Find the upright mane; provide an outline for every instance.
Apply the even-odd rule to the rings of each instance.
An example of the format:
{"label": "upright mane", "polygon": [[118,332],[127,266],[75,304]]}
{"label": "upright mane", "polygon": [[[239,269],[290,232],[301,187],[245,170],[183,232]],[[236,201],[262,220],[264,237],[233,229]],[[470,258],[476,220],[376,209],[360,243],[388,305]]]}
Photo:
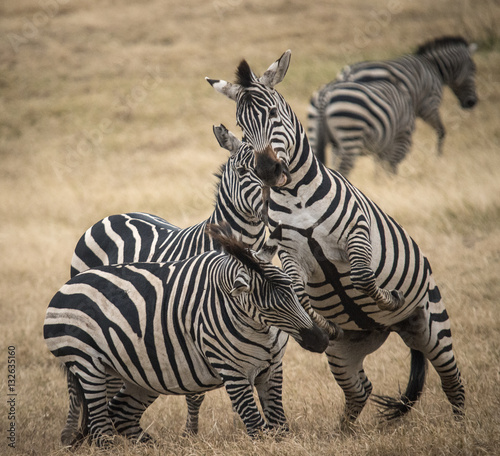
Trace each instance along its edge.
{"label": "upright mane", "polygon": [[227,167],[227,162],[223,162],[220,166],[217,172],[213,173],[217,180],[215,184],[215,204],[217,204],[217,200],[219,193],[221,185],[222,177]]}
{"label": "upright mane", "polygon": [[243,87],[247,88],[250,87],[252,83],[256,82],[256,78],[249,65],[246,60],[242,60],[238,66],[236,72],[236,83]]}
{"label": "upright mane", "polygon": [[206,233],[216,241],[224,251],[237,259],[247,267],[264,277],[264,271],[259,262],[255,259],[247,245],[239,239],[235,238],[228,222],[221,222],[218,224],[208,224],[206,227]]}
{"label": "upright mane", "polygon": [[414,54],[421,55],[428,53],[428,52],[452,45],[463,45],[467,47],[468,43],[463,37],[459,36],[444,36],[427,42],[420,46]]}

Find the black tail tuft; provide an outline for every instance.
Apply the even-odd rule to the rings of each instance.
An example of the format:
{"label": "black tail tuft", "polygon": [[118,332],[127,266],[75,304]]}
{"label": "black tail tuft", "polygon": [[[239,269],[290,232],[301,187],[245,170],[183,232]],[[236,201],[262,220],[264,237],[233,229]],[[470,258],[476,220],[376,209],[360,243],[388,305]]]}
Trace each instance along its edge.
{"label": "black tail tuft", "polygon": [[382,407],[379,411],[380,416],[388,420],[392,420],[400,417],[408,413],[419,398],[423,390],[426,374],[426,359],[421,351],[411,349],[411,369],[408,384],[404,394],[400,394],[400,398],[395,398],[388,396],[373,395],[372,399],[375,403]]}

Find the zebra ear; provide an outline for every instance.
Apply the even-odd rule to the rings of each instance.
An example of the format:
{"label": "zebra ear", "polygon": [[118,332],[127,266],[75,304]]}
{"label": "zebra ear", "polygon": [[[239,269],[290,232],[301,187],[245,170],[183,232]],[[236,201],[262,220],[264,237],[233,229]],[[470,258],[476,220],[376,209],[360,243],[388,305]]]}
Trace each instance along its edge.
{"label": "zebra ear", "polygon": [[474,54],[478,49],[478,47],[477,43],[471,43],[469,46],[469,50],[470,54]]}
{"label": "zebra ear", "polygon": [[250,284],[250,278],[246,271],[241,266],[234,281],[232,290],[230,292],[231,296],[236,297],[241,295],[250,293],[251,289]]}
{"label": "zebra ear", "polygon": [[288,50],[283,53],[281,57],[272,64],[264,73],[259,79],[260,82],[265,85],[272,88],[281,82],[284,78],[287,72],[289,66],[291,55],[291,50]]}
{"label": "zebra ear", "polygon": [[235,101],[236,101],[237,96],[240,86],[223,80],[211,79],[206,77],[207,82],[212,85],[213,88],[218,92],[222,94]]}
{"label": "zebra ear", "polygon": [[264,245],[255,255],[257,259],[264,262],[271,263],[279,247],[279,244],[282,240],[282,227],[281,222],[274,230],[269,237]]}
{"label": "zebra ear", "polygon": [[232,155],[236,154],[242,142],[222,124],[221,125],[213,127],[213,131],[216,138],[220,146],[225,149],[229,151]]}

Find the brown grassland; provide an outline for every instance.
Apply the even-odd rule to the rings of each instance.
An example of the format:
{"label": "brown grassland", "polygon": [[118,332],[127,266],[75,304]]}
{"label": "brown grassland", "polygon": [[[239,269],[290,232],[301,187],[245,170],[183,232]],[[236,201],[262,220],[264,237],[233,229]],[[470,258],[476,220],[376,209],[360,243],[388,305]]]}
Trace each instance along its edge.
{"label": "brown grassland", "polygon": [[[198,437],[182,438],[186,404],[183,397],[161,397],[144,415],[143,424],[158,441],[150,447],[132,445],[120,439],[110,454],[136,455],[426,455],[500,455],[500,326],[499,307],[500,285],[500,4],[494,0],[347,0],[310,2],[306,0],[211,0],[134,2],[125,0],[20,0],[0,5],[0,245],[1,249],[0,278],[0,454],[57,455],[66,454],[59,441],[67,410],[66,379],[42,340],[42,326],[46,308],[55,291],[69,278],[69,265],[76,240],[90,225],[109,214],[132,211],[151,211],[184,228],[205,218],[212,210],[215,179],[212,174],[227,157],[212,135],[211,126],[222,122],[236,134],[233,103],[213,91],[203,77],[232,79],[236,65],[244,56],[260,74],[286,49],[292,49],[291,67],[279,89],[305,124],[309,96],[322,84],[332,79],[344,65],[360,60],[393,57],[410,52],[420,43],[439,36],[459,34],[480,45],[476,58],[479,104],[472,112],[463,112],[448,88],[441,111],[448,133],[443,157],[436,156],[434,132],[419,121],[412,151],[393,178],[370,158],[360,159],[350,180],[407,228],[429,258],[451,318],[455,349],[467,391],[467,416],[462,423],[455,422],[434,370],[430,370],[422,399],[408,416],[396,423],[383,423],[371,402],[362,413],[354,433],[345,436],[337,429],[344,398],[328,369],[325,356],[306,353],[292,341],[285,356],[284,402],[292,431],[285,438],[248,439],[223,390],[209,393],[201,412],[201,428]],[[377,393],[394,395],[407,384],[410,351],[392,335],[382,348],[366,359],[365,367]],[[8,448],[7,363],[9,345],[16,349],[15,449]],[[74,455],[102,454],[86,443]]]}

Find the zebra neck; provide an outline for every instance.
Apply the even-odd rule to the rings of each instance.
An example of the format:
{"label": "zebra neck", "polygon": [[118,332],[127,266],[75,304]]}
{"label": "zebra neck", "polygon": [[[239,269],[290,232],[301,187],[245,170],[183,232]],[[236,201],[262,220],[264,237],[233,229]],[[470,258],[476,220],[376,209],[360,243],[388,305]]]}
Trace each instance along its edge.
{"label": "zebra neck", "polygon": [[320,178],[322,165],[315,156],[311,148],[307,137],[302,126],[297,120],[299,126],[298,133],[296,136],[295,147],[291,157],[289,169],[291,176],[291,183],[284,189],[296,197],[302,192],[306,191],[312,185],[314,186],[313,182]]}
{"label": "zebra neck", "polygon": [[221,222],[228,222],[234,233],[240,235],[243,242],[250,246],[252,249],[257,250],[263,245],[266,233],[264,223],[260,221],[251,221],[247,219],[235,209],[233,205],[223,203],[218,199],[215,208],[212,214],[208,219],[206,223],[210,223],[217,224]]}
{"label": "zebra neck", "polygon": [[431,54],[424,54],[421,59],[424,65],[434,71],[439,78],[442,84],[448,84],[450,80],[450,76],[446,67],[445,62],[435,56]]}

